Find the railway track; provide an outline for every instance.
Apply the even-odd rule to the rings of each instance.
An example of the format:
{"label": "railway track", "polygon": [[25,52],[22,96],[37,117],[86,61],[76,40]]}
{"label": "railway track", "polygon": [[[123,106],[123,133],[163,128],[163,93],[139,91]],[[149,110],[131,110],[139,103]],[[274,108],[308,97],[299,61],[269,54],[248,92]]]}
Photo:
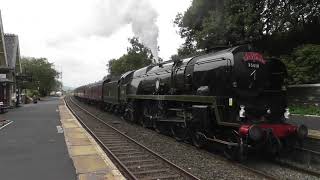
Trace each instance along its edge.
{"label": "railway track", "polygon": [[277,159],[273,161],[280,165],[303,173],[312,175],[320,178],[320,171],[319,173],[320,167],[320,152],[304,148],[298,147],[296,147],[294,152],[291,156],[290,158],[281,159]]}
{"label": "railway track", "polygon": [[127,179],[156,179],[154,180],[163,179],[184,179],[197,180],[199,179],[181,168],[170,162],[156,153],[124,134],[80,106],[69,97],[65,98],[66,104],[74,115],[80,122],[99,143]]}
{"label": "railway track", "polygon": [[[319,155],[320,153],[320,140],[318,139],[316,139],[308,137],[304,143],[303,146],[303,148],[308,150],[311,151],[318,152]],[[297,147],[298,149],[301,147]]]}
{"label": "railway track", "polygon": [[[292,164],[285,161],[275,161],[271,162],[285,169],[290,169],[305,174],[309,174],[313,176],[320,177],[320,174],[316,171],[312,170],[308,168],[304,168],[299,166],[293,165]],[[248,164],[237,163],[233,163],[236,165],[242,168],[252,172],[266,179],[279,179],[279,177],[275,176],[271,173],[267,171],[261,170],[253,166],[247,165]],[[77,106],[77,108],[84,112],[89,114],[89,116],[95,117],[96,121],[99,121],[105,125],[110,126],[101,119],[100,119],[96,117],[91,113],[83,108],[75,102],[73,100],[69,99],[70,103],[74,103],[74,106]],[[168,179],[197,179],[197,178],[193,176],[192,178],[176,176],[171,176],[173,177],[168,177]],[[109,146],[110,143],[103,145],[103,143],[99,138],[97,139],[104,148],[107,148],[104,146]],[[124,144],[119,146],[119,147],[126,148],[130,148]],[[128,153],[124,152],[121,154],[120,152],[120,155],[124,155]],[[109,155],[113,156],[113,154],[109,153],[106,151]],[[140,154],[141,156],[141,153],[135,152],[133,153],[137,153],[136,155]],[[71,105],[66,102],[69,107]],[[308,152],[307,148],[302,150],[307,150]],[[140,176],[136,178],[140,179]],[[111,127],[109,128],[116,129],[112,127]],[[97,132],[104,133],[100,131],[99,131]],[[134,140],[128,137],[130,139],[134,141]],[[121,162],[121,159],[117,159],[120,160]],[[97,138],[96,135],[95,138]],[[140,144],[137,142],[136,142],[136,143]],[[110,139],[113,140],[115,139]],[[315,151],[310,151],[313,152]],[[150,165],[145,165],[148,166]]]}

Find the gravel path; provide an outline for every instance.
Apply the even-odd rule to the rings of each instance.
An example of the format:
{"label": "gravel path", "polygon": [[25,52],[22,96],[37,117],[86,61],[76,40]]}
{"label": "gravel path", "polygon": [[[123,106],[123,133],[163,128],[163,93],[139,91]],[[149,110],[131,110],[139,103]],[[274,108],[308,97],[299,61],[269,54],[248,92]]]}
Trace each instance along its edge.
{"label": "gravel path", "polygon": [[[155,151],[172,162],[185,169],[201,179],[264,179],[261,176],[240,167],[220,156],[213,153],[210,153],[205,150],[200,150],[190,145],[175,141],[175,139],[164,135],[159,134],[154,131],[143,128],[137,125],[128,123],[120,118],[111,114],[102,111],[93,106],[90,106],[82,103],[82,105],[91,112],[107,122],[110,123],[116,128],[142,144]],[[298,173],[293,171],[263,162],[249,162],[248,165],[265,172],[272,172],[272,174],[280,179],[317,179],[317,178],[303,174]]]}

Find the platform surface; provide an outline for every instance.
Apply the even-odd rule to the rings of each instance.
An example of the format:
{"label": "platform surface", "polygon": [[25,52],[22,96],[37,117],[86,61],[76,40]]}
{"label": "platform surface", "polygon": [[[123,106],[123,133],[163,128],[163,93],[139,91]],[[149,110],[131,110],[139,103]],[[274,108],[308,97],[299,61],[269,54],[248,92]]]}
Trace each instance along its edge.
{"label": "platform surface", "polygon": [[303,124],[305,124],[309,129],[316,130],[320,131],[320,117],[314,116],[309,116],[297,115],[293,115],[289,118],[291,118],[290,121],[292,121],[296,123]]}
{"label": "platform surface", "polygon": [[83,127],[79,122],[72,114],[63,102],[59,106],[60,118],[64,132],[66,143],[68,148],[69,154],[73,161],[74,165],[76,169],[76,173],[79,180],[123,180],[125,179],[120,172],[101,148],[94,139]]}
{"label": "platform surface", "polygon": [[36,104],[27,104],[22,107],[10,110],[4,116],[5,118],[13,121],[14,122],[0,130],[0,179],[7,180],[20,180],[24,179],[41,180],[72,180],[77,179],[76,172],[71,159],[69,156],[63,132],[59,131],[57,126],[61,126],[58,109],[59,99],[57,98],[49,98]]}

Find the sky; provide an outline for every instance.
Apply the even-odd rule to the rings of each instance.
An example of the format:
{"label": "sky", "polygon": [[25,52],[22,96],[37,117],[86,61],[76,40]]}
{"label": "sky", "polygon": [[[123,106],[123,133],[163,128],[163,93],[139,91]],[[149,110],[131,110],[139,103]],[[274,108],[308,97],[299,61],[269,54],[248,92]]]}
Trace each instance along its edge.
{"label": "sky", "polygon": [[[183,13],[191,5],[191,0],[178,0],[174,1],[166,0],[62,0],[30,0],[26,1],[18,0],[0,0],[1,7],[0,8],[2,17],[4,32],[7,33],[17,34],[19,38],[21,56],[34,57],[46,57],[50,62],[54,63],[55,67],[58,71],[62,71],[62,78],[64,86],[75,87],[100,80],[107,74],[107,69],[106,65],[108,60],[119,57],[125,53],[129,44],[128,39],[134,36],[138,36],[143,43],[165,60],[169,59],[171,55],[176,53],[178,48],[183,42],[178,33],[178,28],[174,26],[173,21],[178,12]],[[159,53],[155,50],[158,45],[160,49]]]}

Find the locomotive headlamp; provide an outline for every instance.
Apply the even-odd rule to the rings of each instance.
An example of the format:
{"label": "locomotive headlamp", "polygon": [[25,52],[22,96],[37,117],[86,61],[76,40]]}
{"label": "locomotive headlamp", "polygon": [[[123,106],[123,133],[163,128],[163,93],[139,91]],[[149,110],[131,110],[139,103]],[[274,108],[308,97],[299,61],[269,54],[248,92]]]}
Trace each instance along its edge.
{"label": "locomotive headlamp", "polygon": [[244,105],[240,105],[239,117],[242,118],[246,117],[245,116],[245,106]]}
{"label": "locomotive headlamp", "polygon": [[307,137],[308,133],[308,128],[304,125],[300,125],[297,130],[297,134],[300,139],[303,139]]}
{"label": "locomotive headlamp", "polygon": [[267,114],[271,114],[271,111],[269,107],[267,110]]}
{"label": "locomotive headlamp", "polygon": [[289,108],[285,108],[285,110],[284,115],[285,119],[289,119],[290,115]]}
{"label": "locomotive headlamp", "polygon": [[255,141],[257,141],[261,140],[261,139],[263,136],[263,131],[260,127],[256,125],[252,125],[249,130],[249,138]]}
{"label": "locomotive headlamp", "polygon": [[287,90],[286,86],[283,85],[281,88],[282,91],[286,91]]}
{"label": "locomotive headlamp", "polygon": [[156,91],[158,91],[160,87],[160,80],[156,80],[155,85]]}
{"label": "locomotive headlamp", "polygon": [[235,89],[237,86],[237,82],[235,80],[232,84],[232,85]]}

